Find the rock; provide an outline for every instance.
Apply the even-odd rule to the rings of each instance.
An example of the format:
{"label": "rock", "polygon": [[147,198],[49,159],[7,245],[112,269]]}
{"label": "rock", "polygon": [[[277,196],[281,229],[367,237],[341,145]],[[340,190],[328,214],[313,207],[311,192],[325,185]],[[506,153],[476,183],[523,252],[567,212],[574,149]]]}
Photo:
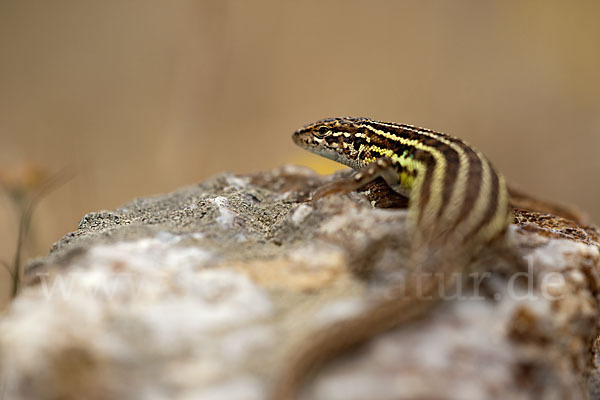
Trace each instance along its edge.
{"label": "rock", "polygon": [[[0,359],[7,399],[140,399],[264,399],[275,377],[299,342],[308,339],[311,331],[366,309],[370,297],[385,290],[391,280],[400,279],[405,268],[402,264],[410,233],[405,231],[405,209],[389,208],[407,203],[404,198],[390,195],[384,185],[373,184],[366,193],[327,197],[314,204],[308,202],[311,190],[336,177],[322,177],[305,168],[287,166],[268,172],[243,176],[225,174],[169,194],[136,200],[116,210],[87,214],[77,228],[54,245],[49,255],[28,265],[27,286],[0,320]],[[495,272],[477,295],[474,284],[467,284],[460,296],[444,301],[421,320],[385,333],[323,368],[303,392],[302,399],[356,399],[438,398],[453,399],[584,399],[599,396],[598,307],[600,280],[599,232],[566,219],[529,210],[515,210],[517,218],[508,235],[517,255],[528,259],[530,269],[515,276],[498,253],[485,260]]]}

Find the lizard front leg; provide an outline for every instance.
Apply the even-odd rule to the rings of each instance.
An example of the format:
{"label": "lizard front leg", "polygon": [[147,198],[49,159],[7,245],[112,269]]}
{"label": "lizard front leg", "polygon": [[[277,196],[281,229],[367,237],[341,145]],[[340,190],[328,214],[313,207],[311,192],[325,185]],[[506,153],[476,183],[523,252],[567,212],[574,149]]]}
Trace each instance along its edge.
{"label": "lizard front leg", "polygon": [[313,202],[323,197],[335,194],[344,194],[358,189],[372,182],[380,177],[384,179],[387,184],[395,191],[407,197],[408,193],[400,186],[400,182],[397,171],[392,160],[388,157],[382,157],[360,169],[354,174],[350,178],[337,180],[319,187],[313,196]]}

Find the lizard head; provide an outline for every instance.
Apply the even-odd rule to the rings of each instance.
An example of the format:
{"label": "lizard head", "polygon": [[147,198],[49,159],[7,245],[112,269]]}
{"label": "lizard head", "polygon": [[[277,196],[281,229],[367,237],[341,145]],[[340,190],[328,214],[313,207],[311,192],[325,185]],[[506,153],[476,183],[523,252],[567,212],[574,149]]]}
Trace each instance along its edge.
{"label": "lizard head", "polygon": [[354,168],[360,167],[362,163],[360,155],[363,151],[367,141],[364,131],[360,125],[365,118],[353,118],[345,117],[343,118],[330,118],[317,121],[298,130],[293,135],[293,141],[299,146],[319,155],[336,161]]}

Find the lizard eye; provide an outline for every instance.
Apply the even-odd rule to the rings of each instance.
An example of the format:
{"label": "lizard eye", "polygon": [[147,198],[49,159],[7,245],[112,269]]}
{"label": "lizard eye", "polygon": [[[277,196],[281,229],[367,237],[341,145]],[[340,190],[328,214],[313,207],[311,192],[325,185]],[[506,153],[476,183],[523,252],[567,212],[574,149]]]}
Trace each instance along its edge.
{"label": "lizard eye", "polygon": [[318,136],[325,136],[329,130],[329,128],[325,126],[322,126],[317,129]]}

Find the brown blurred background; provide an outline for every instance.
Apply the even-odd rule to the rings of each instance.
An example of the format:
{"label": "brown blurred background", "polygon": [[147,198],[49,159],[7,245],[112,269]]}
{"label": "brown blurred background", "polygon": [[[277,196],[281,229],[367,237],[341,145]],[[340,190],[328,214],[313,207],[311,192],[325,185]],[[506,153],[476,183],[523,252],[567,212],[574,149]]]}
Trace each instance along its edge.
{"label": "brown blurred background", "polygon": [[[24,161],[39,163],[49,174],[71,164],[77,175],[42,201],[33,218],[33,248],[28,249],[28,257],[45,254],[53,242],[74,229],[85,212],[116,208],[135,197],[171,191],[182,185],[193,184],[221,171],[248,172],[271,168],[287,162],[307,164],[327,173],[332,167],[292,146],[289,134],[298,127],[321,117],[349,115],[416,124],[458,135],[483,150],[508,177],[528,192],[585,209],[595,222],[600,222],[600,189],[596,183],[600,144],[600,1],[530,1],[508,2],[456,1],[216,1],[26,1],[0,1],[0,168],[8,174]],[[7,196],[0,195],[0,258],[9,262],[14,250],[17,225],[14,205]],[[8,275],[0,270],[0,299],[8,286]]]}

